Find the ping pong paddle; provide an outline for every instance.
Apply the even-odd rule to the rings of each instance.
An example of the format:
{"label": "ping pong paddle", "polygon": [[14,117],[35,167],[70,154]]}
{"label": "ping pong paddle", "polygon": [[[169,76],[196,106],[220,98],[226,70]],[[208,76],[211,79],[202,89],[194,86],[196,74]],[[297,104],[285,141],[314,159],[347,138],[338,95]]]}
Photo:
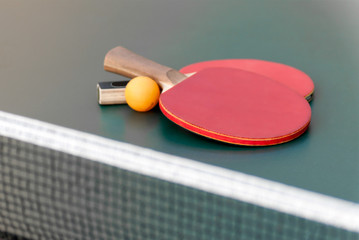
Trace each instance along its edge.
{"label": "ping pong paddle", "polygon": [[[307,99],[308,103],[312,100],[314,89],[314,84],[311,78],[303,72],[293,67],[283,64],[270,61],[251,59],[223,59],[221,60],[214,60],[195,63],[186,66],[179,70],[181,72],[189,76],[200,70],[211,67],[225,67],[236,68],[260,74],[279,82],[296,91]],[[111,86],[101,86],[103,83],[98,87],[98,95],[102,97],[99,100],[111,98],[111,101],[104,101],[98,102],[103,105],[110,104],[122,104],[126,103],[124,96],[125,85],[117,86],[119,82],[115,81]]]}
{"label": "ping pong paddle", "polygon": [[255,59],[224,59],[220,60],[214,60],[195,63],[184,67],[179,71],[187,75],[190,75],[203,69],[213,67],[225,67],[236,68],[256,73],[267,77],[279,82],[296,91],[301,95],[305,97],[309,103],[312,99],[314,91],[314,84],[311,78],[307,74],[302,71],[291,66],[275,62]]}
{"label": "ping pong paddle", "polygon": [[301,95],[282,84],[261,75],[239,69],[227,68],[208,68],[201,70],[189,77],[180,72],[140,56],[122,47],[116,47],[107,53],[104,65],[106,69],[128,77],[142,76],[148,76],[156,80],[163,90],[159,100],[160,109],[167,118],[182,127],[197,134],[220,141],[234,144],[254,146],[262,146],[280,144],[296,138],[305,132],[310,123],[311,111],[309,104]]}

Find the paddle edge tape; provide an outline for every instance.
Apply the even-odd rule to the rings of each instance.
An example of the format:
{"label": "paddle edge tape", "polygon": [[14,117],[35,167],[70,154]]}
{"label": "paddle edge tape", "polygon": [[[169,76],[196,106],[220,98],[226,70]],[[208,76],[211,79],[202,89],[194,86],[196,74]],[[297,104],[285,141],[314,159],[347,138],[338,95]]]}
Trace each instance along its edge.
{"label": "paddle edge tape", "polygon": [[313,90],[310,94],[309,94],[305,96],[305,98],[309,104],[313,99],[314,89]]}
{"label": "paddle edge tape", "polygon": [[276,145],[288,142],[297,138],[303,134],[308,128],[310,124],[310,120],[302,127],[296,131],[295,131],[290,134],[285,135],[271,138],[248,138],[236,137],[215,132],[192,124],[178,117],[171,113],[168,109],[164,107],[160,98],[159,105],[162,112],[167,118],[176,124],[192,132],[205,137],[219,141],[231,144],[249,146],[267,146]]}

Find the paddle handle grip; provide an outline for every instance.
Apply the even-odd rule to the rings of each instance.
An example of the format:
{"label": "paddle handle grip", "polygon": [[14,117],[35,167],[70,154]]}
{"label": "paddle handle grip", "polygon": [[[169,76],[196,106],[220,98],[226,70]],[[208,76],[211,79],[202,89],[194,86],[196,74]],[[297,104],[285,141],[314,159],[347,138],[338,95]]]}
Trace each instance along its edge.
{"label": "paddle handle grip", "polygon": [[164,90],[169,88],[173,86],[173,84],[168,78],[167,73],[174,70],[166,66],[157,63],[153,61],[139,55],[123,47],[119,46],[110,50],[106,55],[104,61],[104,70],[112,72],[117,73],[126,77],[132,78],[138,76],[147,76],[155,80],[160,86]]}

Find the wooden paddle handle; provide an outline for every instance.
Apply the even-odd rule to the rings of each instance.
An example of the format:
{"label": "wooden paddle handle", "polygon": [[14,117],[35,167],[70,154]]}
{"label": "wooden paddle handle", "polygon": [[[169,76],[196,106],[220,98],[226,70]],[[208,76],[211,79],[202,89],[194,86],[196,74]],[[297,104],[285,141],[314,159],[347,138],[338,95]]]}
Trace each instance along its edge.
{"label": "wooden paddle handle", "polygon": [[145,58],[123,47],[119,46],[110,50],[106,55],[104,61],[104,70],[120,74],[127,77],[132,78],[138,76],[147,76],[153,79],[160,85],[162,89],[166,90],[174,85],[169,79],[168,76],[168,72],[176,71],[172,69]]}

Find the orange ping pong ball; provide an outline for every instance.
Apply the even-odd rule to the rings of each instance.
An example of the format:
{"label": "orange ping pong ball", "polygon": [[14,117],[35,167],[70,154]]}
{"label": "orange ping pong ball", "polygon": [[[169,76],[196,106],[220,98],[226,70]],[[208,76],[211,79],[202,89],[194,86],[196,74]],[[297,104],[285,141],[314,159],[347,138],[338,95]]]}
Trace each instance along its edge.
{"label": "orange ping pong ball", "polygon": [[148,77],[144,76],[134,77],[126,86],[125,91],[125,98],[129,106],[136,111],[141,112],[145,112],[150,110],[157,105],[160,95],[160,91],[159,87],[156,82],[152,79]]}

